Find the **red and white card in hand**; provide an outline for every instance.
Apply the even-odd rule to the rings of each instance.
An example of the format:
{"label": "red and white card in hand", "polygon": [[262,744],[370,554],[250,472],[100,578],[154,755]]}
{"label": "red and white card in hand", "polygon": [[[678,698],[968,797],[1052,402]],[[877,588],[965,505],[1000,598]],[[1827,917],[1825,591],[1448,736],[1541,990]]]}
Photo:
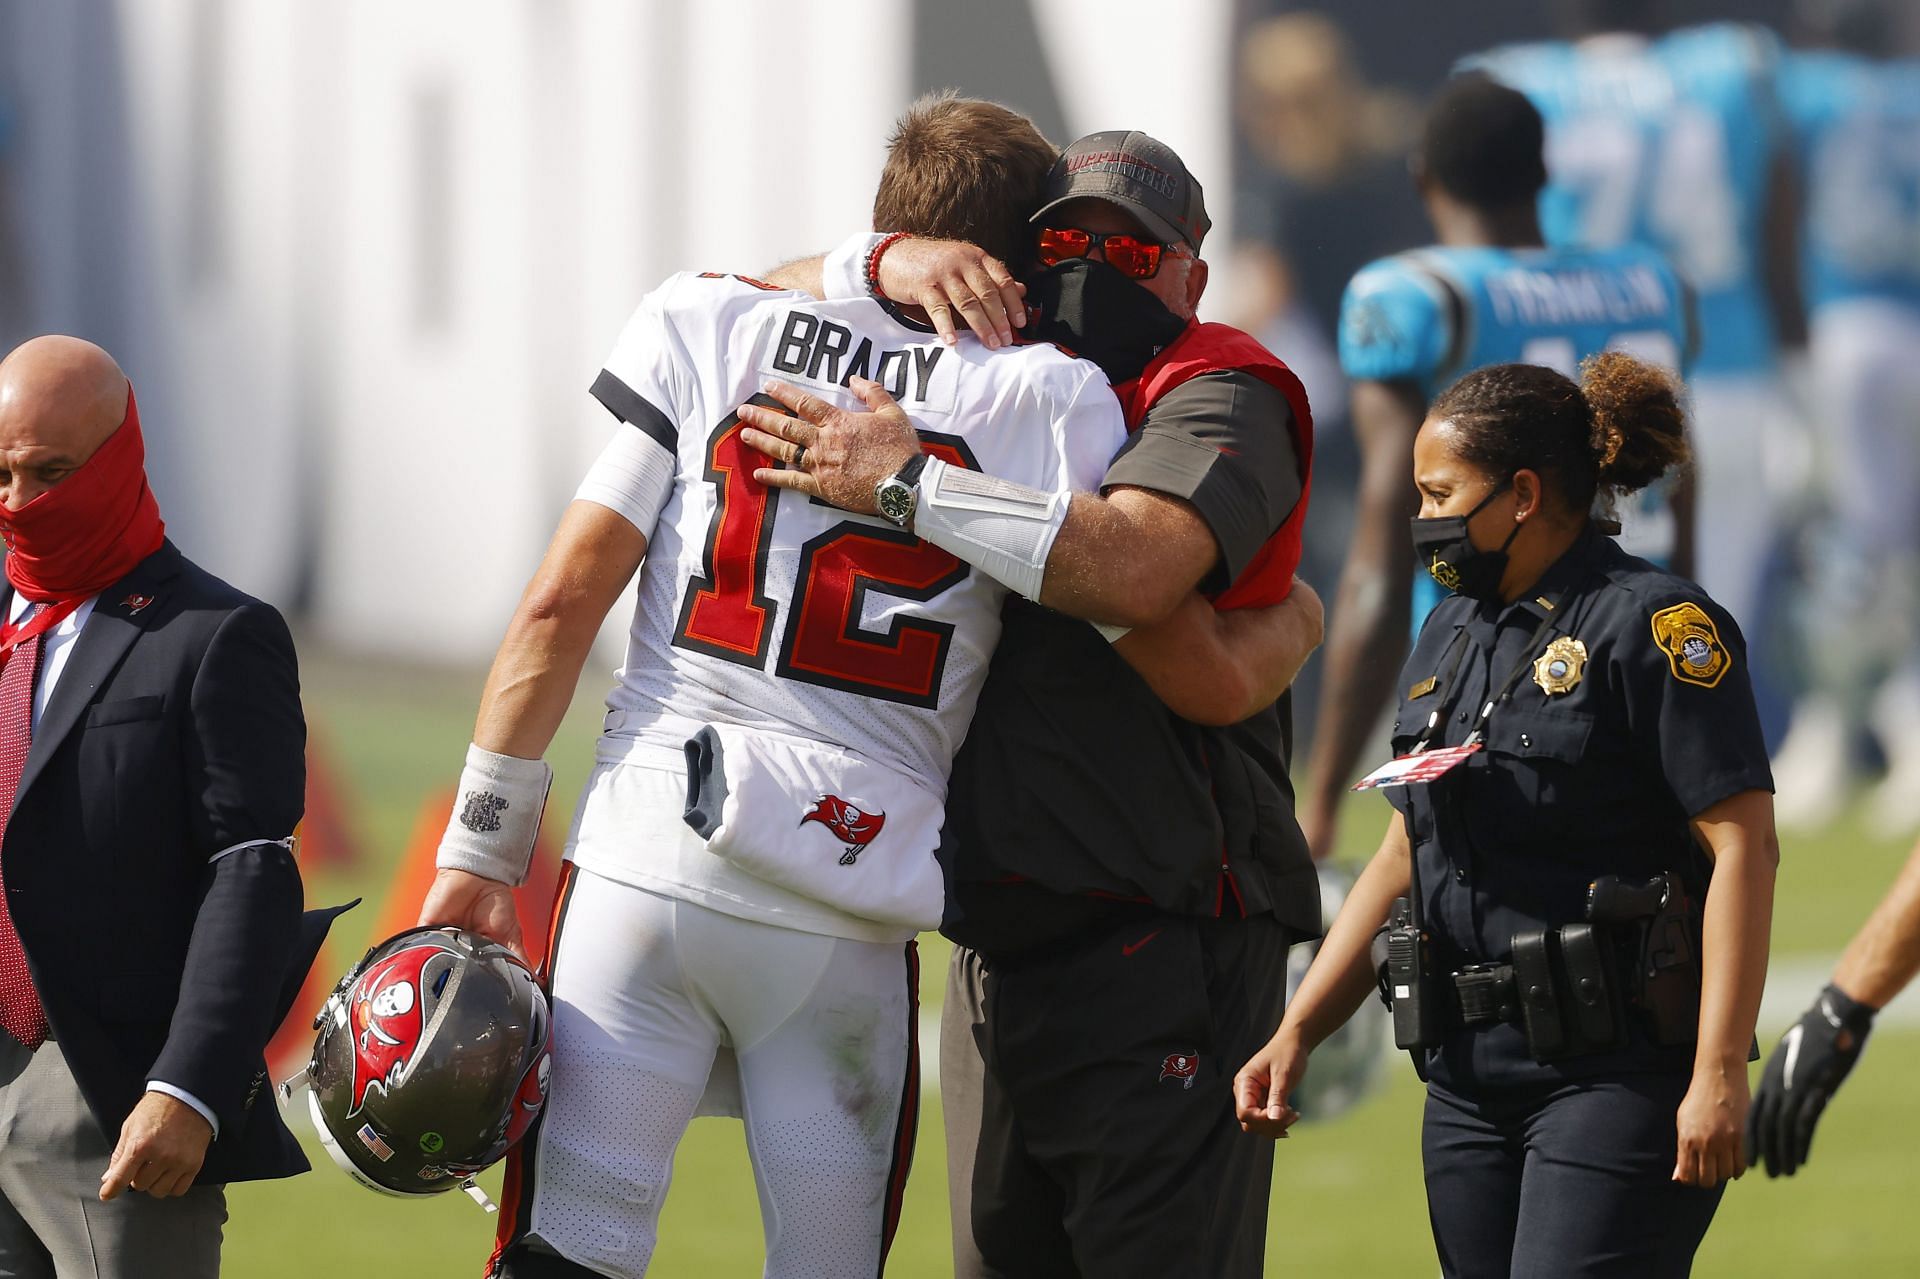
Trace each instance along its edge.
{"label": "red and white card in hand", "polygon": [[1430,750],[1397,758],[1375,770],[1351,787],[1352,792],[1430,782],[1442,776],[1482,748],[1482,744],[1476,742]]}

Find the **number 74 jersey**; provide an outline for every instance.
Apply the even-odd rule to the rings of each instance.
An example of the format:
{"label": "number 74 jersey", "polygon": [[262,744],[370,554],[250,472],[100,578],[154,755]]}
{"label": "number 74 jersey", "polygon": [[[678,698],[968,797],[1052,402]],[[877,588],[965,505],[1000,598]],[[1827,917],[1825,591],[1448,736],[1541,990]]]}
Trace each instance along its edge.
{"label": "number 74 jersey", "polygon": [[703,723],[731,724],[849,748],[906,773],[941,796],[999,635],[1006,588],[951,555],[876,517],[846,513],[802,495],[762,486],[751,473],[776,463],[742,443],[737,408],[753,398],[778,408],[762,391],[775,378],[848,408],[863,408],[847,383],[858,375],[885,385],[920,429],[925,449],[948,462],[1047,491],[1093,491],[1126,434],[1120,408],[1100,370],[1044,344],[989,351],[968,338],[949,348],[931,330],[868,298],[825,302],[741,277],[681,274],[646,297],[622,333],[592,392],[638,436],[622,441],[648,510],[654,510],[625,663],[609,700],[611,733],[675,751]]}

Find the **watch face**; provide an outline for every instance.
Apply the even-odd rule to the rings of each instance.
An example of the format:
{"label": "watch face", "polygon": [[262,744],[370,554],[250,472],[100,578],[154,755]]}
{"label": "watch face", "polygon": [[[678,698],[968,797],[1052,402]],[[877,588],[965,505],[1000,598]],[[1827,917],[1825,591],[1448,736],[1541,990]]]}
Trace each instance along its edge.
{"label": "watch face", "polygon": [[890,480],[880,486],[876,494],[876,503],[882,516],[894,523],[904,527],[913,514],[915,503],[915,490],[910,486],[895,480]]}

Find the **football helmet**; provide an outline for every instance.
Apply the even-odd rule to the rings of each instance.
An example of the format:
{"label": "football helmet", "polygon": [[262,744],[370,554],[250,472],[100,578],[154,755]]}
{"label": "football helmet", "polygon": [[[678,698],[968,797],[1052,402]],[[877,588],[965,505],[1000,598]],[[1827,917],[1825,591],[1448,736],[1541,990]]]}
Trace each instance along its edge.
{"label": "football helmet", "polygon": [[[1304,1123],[1326,1120],[1343,1113],[1377,1089],[1384,1076],[1383,1064],[1387,1049],[1389,1014],[1370,997],[1345,1024],[1314,1049],[1305,1075],[1288,1100],[1300,1113]],[[1324,930],[1331,927],[1356,879],[1353,873],[1340,865],[1322,862],[1318,866]],[[1319,940],[1292,946],[1288,956],[1287,999],[1290,1005],[1319,948]]]}
{"label": "football helmet", "polygon": [[[525,964],[508,949],[478,934],[448,927],[409,929],[374,947],[342,978],[315,1021],[318,1032],[305,1076],[311,1120],[330,1157],[354,1179],[378,1192],[417,1197],[470,1186],[472,1177],[502,1157],[530,1126],[545,1102],[550,1068],[551,1015],[546,996]],[[282,1088],[289,1097],[298,1077]]]}

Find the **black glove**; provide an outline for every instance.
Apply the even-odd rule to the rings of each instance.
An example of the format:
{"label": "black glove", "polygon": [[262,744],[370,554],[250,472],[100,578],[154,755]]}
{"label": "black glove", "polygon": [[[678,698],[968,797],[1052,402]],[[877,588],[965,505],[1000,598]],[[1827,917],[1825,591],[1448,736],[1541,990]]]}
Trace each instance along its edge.
{"label": "black glove", "polygon": [[1750,1166],[1764,1160],[1768,1177],[1790,1176],[1807,1161],[1814,1128],[1821,1114],[1859,1058],[1877,1009],[1855,1001],[1831,983],[1824,989],[1810,1010],[1785,1033],[1767,1062],[1746,1122],[1746,1151]]}

